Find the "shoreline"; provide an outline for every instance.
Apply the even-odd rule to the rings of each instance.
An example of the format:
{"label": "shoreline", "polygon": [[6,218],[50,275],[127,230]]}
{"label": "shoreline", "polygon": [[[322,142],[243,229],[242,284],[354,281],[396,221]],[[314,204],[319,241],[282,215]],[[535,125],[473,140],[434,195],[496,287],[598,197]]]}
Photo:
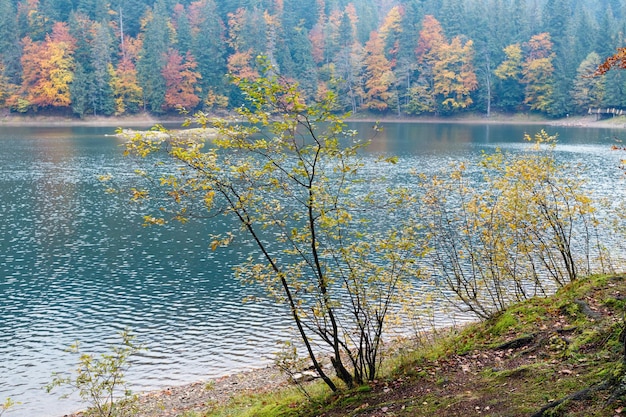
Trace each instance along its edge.
{"label": "shoreline", "polygon": [[[274,366],[270,365],[262,368],[244,370],[223,376],[179,385],[175,385],[160,389],[138,392],[138,411],[132,415],[136,417],[174,417],[191,413],[204,413],[208,408],[222,406],[239,395],[250,394],[259,394],[277,390],[289,385],[287,378]],[[65,417],[85,417],[85,409],[62,416]]]}
{"label": "shoreline", "polygon": [[[626,129],[626,116],[617,116],[597,121],[595,115],[574,116],[558,119],[550,119],[532,115],[524,114],[506,115],[496,114],[490,117],[478,114],[448,118],[442,117],[408,117],[386,116],[378,118],[371,115],[358,115],[346,119],[345,122],[392,123],[447,123],[470,124],[511,124],[542,125],[572,127],[599,128]],[[74,126],[109,127],[151,127],[157,124],[181,124],[185,121],[185,117],[168,117],[161,119],[148,114],[139,114],[134,116],[112,117],[91,116],[81,119],[58,116],[34,116],[8,115],[0,116],[0,126],[18,127],[23,126],[53,126],[65,127]]]}

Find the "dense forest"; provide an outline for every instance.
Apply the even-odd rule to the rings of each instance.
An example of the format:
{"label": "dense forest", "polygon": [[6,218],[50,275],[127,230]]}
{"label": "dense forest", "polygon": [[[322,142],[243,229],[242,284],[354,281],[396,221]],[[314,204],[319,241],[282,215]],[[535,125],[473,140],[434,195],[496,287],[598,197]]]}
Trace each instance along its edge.
{"label": "dense forest", "polygon": [[38,0],[0,0],[0,107],[6,111],[25,113],[39,112],[84,115],[122,115],[146,111],[156,114],[200,110],[212,112],[241,105],[241,94],[229,81],[229,74],[253,78],[258,72],[257,56],[266,56],[281,76],[296,81],[311,100],[332,89],[341,99],[342,110],[406,116],[425,114],[445,116],[470,111],[489,115],[493,112],[537,112],[554,118],[583,113],[590,107],[626,107],[626,72],[614,70],[600,77],[588,77],[601,62],[623,45],[626,26],[626,0],[323,0]]}

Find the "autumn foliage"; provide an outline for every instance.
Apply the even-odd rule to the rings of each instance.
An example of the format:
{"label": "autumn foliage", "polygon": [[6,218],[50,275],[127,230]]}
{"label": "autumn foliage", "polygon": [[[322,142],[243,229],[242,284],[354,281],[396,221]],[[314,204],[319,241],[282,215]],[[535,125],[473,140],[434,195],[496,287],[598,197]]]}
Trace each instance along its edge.
{"label": "autumn foliage", "polygon": [[185,61],[176,50],[170,49],[166,56],[166,62],[162,72],[166,84],[166,88],[164,108],[169,109],[185,108],[192,109],[196,107],[201,100],[196,93],[200,90],[196,86],[196,82],[201,78],[200,74],[194,71],[197,65],[192,56],[188,54]]}
{"label": "autumn foliage", "polygon": [[74,40],[69,34],[67,25],[60,23],[54,25],[52,34],[48,35],[43,42],[34,42],[29,38],[24,38],[23,45],[22,65],[24,69],[22,87],[20,93],[20,97],[26,100],[33,106],[37,108],[50,106],[55,107],[67,107],[71,102],[69,90],[69,86],[73,78],[74,60],[73,56],[75,47]]}
{"label": "autumn foliage", "polygon": [[[592,88],[581,81],[577,70],[593,52],[601,58],[614,48],[602,40],[622,38],[616,34],[594,34],[592,23],[605,32],[611,32],[615,25],[600,25],[599,18],[586,8],[598,9],[592,2],[571,16],[547,3],[539,17],[517,4],[509,10],[499,0],[444,2],[434,0],[386,2],[377,0],[339,2],[323,0],[280,1],[262,0],[251,3],[213,0],[136,0],[113,5],[100,2],[43,2],[39,0],[0,1],[0,105],[19,112],[40,111],[53,108],[70,110],[80,117],[86,114],[111,115],[148,111],[156,113],[176,112],[182,107],[190,111],[215,109],[215,97],[232,110],[243,103],[240,88],[229,83],[233,76],[251,79],[259,76],[255,59],[266,55],[280,76],[298,82],[308,100],[317,99],[329,91],[338,94],[337,111],[386,113],[451,115],[466,111],[531,111],[557,116],[584,110],[585,105],[626,107],[620,90],[621,82],[608,82],[604,76],[612,68],[625,68],[626,53],[622,48],[597,69],[602,82]],[[586,90],[594,91],[593,101],[579,97]]]}

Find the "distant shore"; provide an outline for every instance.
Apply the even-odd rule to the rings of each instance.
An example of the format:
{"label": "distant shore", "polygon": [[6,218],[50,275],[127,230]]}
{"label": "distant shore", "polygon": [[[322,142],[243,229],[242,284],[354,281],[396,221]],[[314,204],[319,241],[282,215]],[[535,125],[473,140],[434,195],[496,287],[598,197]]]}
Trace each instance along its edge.
{"label": "distant shore", "polygon": [[[391,115],[378,116],[370,114],[357,114],[346,121],[351,121],[401,123],[456,123],[479,124],[519,124],[565,126],[595,128],[607,128],[622,129],[626,128],[626,116],[618,116],[597,121],[595,115],[574,116],[558,119],[550,119],[534,115],[522,114],[507,115],[495,114],[489,117],[479,114],[473,114],[454,117],[395,117]],[[175,117],[159,118],[147,113],[120,117],[88,116],[82,119],[61,116],[27,115],[6,114],[0,117],[0,126],[85,126],[138,127],[150,127],[156,124],[183,124],[184,117]]]}

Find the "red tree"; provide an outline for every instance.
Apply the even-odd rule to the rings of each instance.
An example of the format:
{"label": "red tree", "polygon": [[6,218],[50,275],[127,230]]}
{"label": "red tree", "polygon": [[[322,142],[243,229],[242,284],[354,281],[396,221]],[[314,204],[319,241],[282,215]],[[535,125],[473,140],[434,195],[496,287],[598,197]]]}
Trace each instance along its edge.
{"label": "red tree", "polygon": [[197,65],[193,57],[188,53],[184,60],[177,50],[170,48],[166,55],[166,62],[162,70],[162,74],[165,80],[166,86],[165,102],[163,107],[166,110],[182,108],[188,109],[192,109],[196,107],[201,100],[196,93],[200,90],[195,84],[201,77],[199,73],[195,71]]}

